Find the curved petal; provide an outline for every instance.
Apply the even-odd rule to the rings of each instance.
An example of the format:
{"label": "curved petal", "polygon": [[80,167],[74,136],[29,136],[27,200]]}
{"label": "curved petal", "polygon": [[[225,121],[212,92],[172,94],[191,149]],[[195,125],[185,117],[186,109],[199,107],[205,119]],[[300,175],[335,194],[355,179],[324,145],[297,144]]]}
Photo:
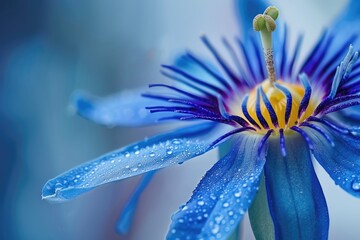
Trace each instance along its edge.
{"label": "curved petal", "polygon": [[94,122],[98,124],[105,125],[110,127],[119,126],[140,126],[152,124],[156,124],[160,118],[171,116],[169,113],[151,113],[146,107],[158,105],[164,105],[164,102],[159,100],[146,98],[141,95],[146,92],[144,88],[129,91],[125,91],[112,95],[101,98],[93,96],[83,91],[78,91],[74,93],[71,102],[71,107],[75,110],[77,114],[86,119]]}
{"label": "curved petal", "polygon": [[266,145],[263,149],[262,153],[258,156],[258,148],[261,141],[261,136],[253,134],[244,133],[235,139],[235,143],[232,147],[230,152],[221,159],[208,171],[194,191],[191,198],[178,212],[173,215],[170,229],[166,239],[226,239],[238,225],[244,214],[247,210],[258,189],[259,179],[264,163]]}
{"label": "curved petal", "polygon": [[269,151],[266,158],[265,171],[265,177],[268,200],[270,212],[274,223],[275,233],[275,239],[327,239],[328,233],[329,222],[327,206],[325,200],[321,187],[315,173],[311,160],[309,149],[306,143],[298,133],[285,137],[286,154],[283,158],[282,146],[278,138],[273,139],[269,145]]}
{"label": "curved petal", "polygon": [[336,26],[338,26],[344,24],[352,24],[356,23],[360,21],[360,14],[359,16],[360,8],[360,2],[356,0],[350,0],[343,11],[336,20],[335,22]]}
{"label": "curved petal", "polygon": [[[304,129],[312,140],[314,149],[313,154],[317,160],[337,184],[349,193],[357,197],[360,197],[360,137],[359,131],[355,132],[341,132],[319,123],[313,123],[325,133],[323,134],[311,128],[304,128]],[[332,140],[332,145],[324,136],[324,134]]]}
{"label": "curved petal", "polygon": [[360,127],[360,106],[354,106],[349,108],[341,110],[335,114],[338,114],[337,118],[339,118],[348,125],[356,127]]}
{"label": "curved petal", "polygon": [[127,203],[118,219],[116,225],[116,229],[118,233],[123,234],[127,234],[129,231],[132,224],[134,215],[136,210],[139,199],[141,195],[151,181],[154,175],[157,171],[153,171],[145,173],[133,194],[132,195]]}
{"label": "curved petal", "polygon": [[48,181],[43,188],[42,193],[42,198],[54,201],[62,201],[71,199],[100,185],[130,177],[150,171],[181,163],[187,160],[202,154],[208,150],[208,146],[221,134],[227,132],[230,126],[211,123],[204,123],[189,127],[179,129],[175,131],[159,135],[106,154],[94,160],[87,162],[64,173]]}

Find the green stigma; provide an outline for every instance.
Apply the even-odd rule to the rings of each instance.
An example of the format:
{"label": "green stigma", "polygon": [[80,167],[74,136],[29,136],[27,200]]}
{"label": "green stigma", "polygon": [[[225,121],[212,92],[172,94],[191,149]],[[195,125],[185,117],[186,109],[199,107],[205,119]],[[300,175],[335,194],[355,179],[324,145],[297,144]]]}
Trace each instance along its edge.
{"label": "green stigma", "polygon": [[275,72],[273,52],[272,41],[272,32],[276,29],[276,25],[275,21],[278,17],[279,13],[278,8],[271,6],[265,10],[263,14],[259,14],[254,18],[253,23],[253,27],[255,31],[259,31],[261,35],[261,39],[264,50],[265,59],[269,82],[270,80],[271,86],[276,80],[276,76]]}

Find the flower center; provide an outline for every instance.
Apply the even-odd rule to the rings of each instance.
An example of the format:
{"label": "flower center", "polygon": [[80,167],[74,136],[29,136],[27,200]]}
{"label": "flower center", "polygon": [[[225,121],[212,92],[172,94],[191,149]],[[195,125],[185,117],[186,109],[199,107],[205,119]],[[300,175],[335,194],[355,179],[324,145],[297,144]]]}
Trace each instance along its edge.
{"label": "flower center", "polygon": [[283,129],[285,130],[289,128],[300,124],[313,113],[317,105],[317,101],[313,98],[310,95],[303,86],[296,84],[288,83],[278,80],[275,84],[271,84],[270,80],[266,80],[254,88],[249,95],[244,98],[242,102],[242,110],[240,115],[251,123],[253,127],[258,129],[261,131],[271,129],[276,130]]}

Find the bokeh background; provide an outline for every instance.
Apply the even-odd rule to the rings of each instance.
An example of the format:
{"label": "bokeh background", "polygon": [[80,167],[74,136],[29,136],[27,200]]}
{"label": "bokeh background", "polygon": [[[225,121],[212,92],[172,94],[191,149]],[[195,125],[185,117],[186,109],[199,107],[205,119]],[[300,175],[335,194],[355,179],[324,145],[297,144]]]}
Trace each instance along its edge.
{"label": "bokeh background", "polygon": [[[115,235],[114,222],[139,179],[137,177],[101,187],[71,202],[60,204],[52,204],[41,200],[41,188],[47,180],[72,167],[106,152],[165,129],[170,126],[135,128],[106,128],[92,123],[75,116],[68,107],[69,99],[75,89],[85,89],[97,95],[102,96],[164,80],[159,71],[161,63],[169,63],[185,49],[207,54],[198,37],[205,32],[218,45],[222,36],[232,39],[240,34],[233,1],[200,0],[196,1],[188,0],[177,1],[155,0],[150,1],[132,0],[79,1],[3,0],[0,4],[0,212],[0,239],[54,240],[59,239],[164,239],[172,214],[182,202],[186,201],[203,174],[215,161],[216,153],[212,152],[180,166],[162,170],[142,195],[132,231],[126,236]],[[301,32],[306,33],[303,56],[321,32],[337,15],[348,1],[335,0],[283,1],[278,0],[272,2],[280,7],[282,17],[288,22],[292,37]],[[330,239],[358,239],[360,202],[336,187],[327,175],[318,167],[320,177],[328,203],[331,218]],[[245,239],[254,239],[246,219],[243,234]]]}

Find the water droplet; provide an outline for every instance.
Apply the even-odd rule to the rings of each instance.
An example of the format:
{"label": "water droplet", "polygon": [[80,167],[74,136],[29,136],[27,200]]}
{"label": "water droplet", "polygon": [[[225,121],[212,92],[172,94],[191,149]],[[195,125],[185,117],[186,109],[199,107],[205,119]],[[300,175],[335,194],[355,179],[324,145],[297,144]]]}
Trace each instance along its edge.
{"label": "water droplet", "polygon": [[152,151],[149,155],[150,157],[154,157],[155,155],[154,151],[153,153]]}
{"label": "water droplet", "polygon": [[80,175],[76,175],[76,178],[80,178]]}
{"label": "water droplet", "polygon": [[224,217],[222,215],[219,215],[215,216],[215,219],[216,223],[220,223],[221,221]]}
{"label": "water droplet", "polygon": [[130,157],[130,153],[128,152],[126,152],[125,155],[126,158]]}
{"label": "water droplet", "polygon": [[210,198],[213,200],[216,200],[216,196],[214,194],[210,194]]}
{"label": "water droplet", "polygon": [[180,218],[178,221],[179,223],[183,223],[184,221],[184,219]]}
{"label": "water droplet", "polygon": [[241,186],[244,188],[246,188],[248,186],[247,183],[245,183]]}
{"label": "water droplet", "polygon": [[58,183],[55,184],[55,191],[61,190],[62,188],[62,184],[58,182]]}
{"label": "water droplet", "polygon": [[353,187],[351,188],[355,191],[360,191],[360,182],[353,182],[351,187]]}
{"label": "water droplet", "polygon": [[181,141],[177,139],[175,139],[171,142],[174,144],[176,144],[176,145],[181,143]]}
{"label": "water droplet", "polygon": [[182,211],[186,211],[188,209],[188,205],[187,207],[186,205],[181,208]]}
{"label": "water droplet", "polygon": [[138,150],[137,150],[135,151],[135,155],[137,155],[141,152]]}
{"label": "water droplet", "polygon": [[219,225],[215,224],[217,225],[213,225],[215,226],[211,229],[211,231],[213,234],[217,234],[218,233],[220,228]]}
{"label": "water droplet", "polygon": [[170,155],[174,152],[170,149],[168,149],[167,152],[168,155]]}
{"label": "water droplet", "polygon": [[227,202],[226,201],[223,205],[224,209],[225,208],[229,207],[229,203]]}
{"label": "water droplet", "polygon": [[172,229],[171,232],[171,233],[175,234],[173,233],[176,233],[176,229]]}
{"label": "water droplet", "polygon": [[131,168],[131,171],[135,172],[139,169],[136,167],[135,168]]}
{"label": "water droplet", "polygon": [[229,211],[228,214],[229,216],[233,216],[234,214],[234,212],[233,211]]}
{"label": "water droplet", "polygon": [[201,200],[196,203],[200,206],[202,206],[206,203],[202,200]]}
{"label": "water droplet", "polygon": [[237,192],[233,194],[235,195],[234,196],[237,198],[239,198],[241,196],[241,192]]}

